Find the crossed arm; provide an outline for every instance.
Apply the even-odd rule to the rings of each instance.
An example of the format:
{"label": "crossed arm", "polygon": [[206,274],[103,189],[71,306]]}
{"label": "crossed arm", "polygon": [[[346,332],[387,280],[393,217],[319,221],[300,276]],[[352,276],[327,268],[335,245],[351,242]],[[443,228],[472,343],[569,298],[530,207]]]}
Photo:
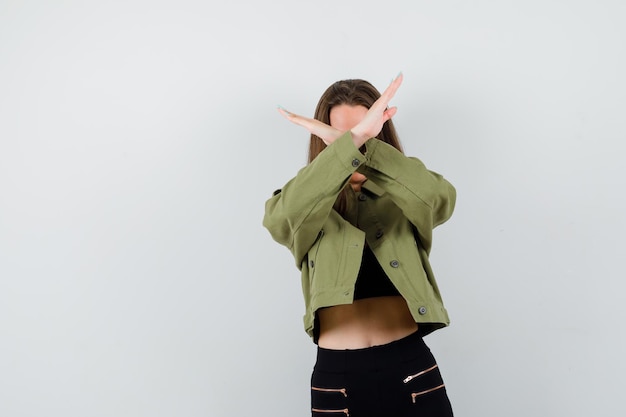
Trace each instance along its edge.
{"label": "crossed arm", "polygon": [[[395,115],[397,111],[396,107],[387,108],[389,103],[402,83],[403,75],[400,73],[391,83],[383,93],[379,99],[375,101],[362,120],[350,130],[354,143],[357,149],[359,148],[369,139],[377,136],[380,132],[384,123]],[[309,118],[290,112],[283,108],[279,107],[278,111],[288,120],[307,129],[308,131],[322,139],[326,145],[330,145],[345,132],[340,131],[331,126],[313,118]]]}

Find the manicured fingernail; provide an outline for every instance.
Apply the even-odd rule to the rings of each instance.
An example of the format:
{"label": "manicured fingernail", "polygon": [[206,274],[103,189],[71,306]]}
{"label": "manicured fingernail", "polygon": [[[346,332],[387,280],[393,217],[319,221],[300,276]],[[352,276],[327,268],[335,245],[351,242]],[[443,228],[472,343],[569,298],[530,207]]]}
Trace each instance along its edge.
{"label": "manicured fingernail", "polygon": [[390,83],[390,84],[397,80],[402,74],[401,70],[397,75],[393,78],[392,79]]}
{"label": "manicured fingernail", "polygon": [[277,108],[283,111],[289,115],[291,115],[291,113],[283,107],[279,105],[278,104]]}

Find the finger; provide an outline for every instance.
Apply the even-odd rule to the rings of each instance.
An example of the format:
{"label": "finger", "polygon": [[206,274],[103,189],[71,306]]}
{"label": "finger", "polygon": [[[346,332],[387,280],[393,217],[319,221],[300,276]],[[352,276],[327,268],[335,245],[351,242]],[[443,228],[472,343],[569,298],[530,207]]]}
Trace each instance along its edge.
{"label": "finger", "polygon": [[402,83],[403,77],[402,73],[399,73],[397,77],[393,79],[391,83],[387,88],[381,95],[374,103],[371,108],[374,109],[378,109],[383,112],[387,108],[388,104],[395,94],[397,90]]}
{"label": "finger", "polygon": [[401,84],[403,79],[403,75],[399,74],[392,82],[385,91],[384,94],[385,98],[387,102],[394,96]]}
{"label": "finger", "polygon": [[330,129],[330,126],[326,125],[319,121],[302,116],[291,112],[287,110],[280,106],[278,106],[278,110],[281,115],[291,122],[295,124],[304,128],[311,133],[313,133],[322,138],[323,134],[318,132],[323,132],[325,128]]}
{"label": "finger", "polygon": [[392,107],[388,109],[383,113],[383,123],[389,120],[393,117],[394,117],[397,112],[397,107]]}
{"label": "finger", "polygon": [[277,109],[285,118],[289,119],[294,116],[296,116],[296,115],[283,108],[282,106],[278,106]]}
{"label": "finger", "polygon": [[385,98],[383,99],[388,103],[395,94],[398,89],[402,83],[403,79],[403,75],[401,71],[392,81],[385,91],[384,90],[383,94],[380,96]]}
{"label": "finger", "polygon": [[289,111],[280,106],[278,106],[278,110],[281,115],[291,122],[300,126],[305,127],[308,131],[310,128],[310,122],[308,119],[296,114]]}

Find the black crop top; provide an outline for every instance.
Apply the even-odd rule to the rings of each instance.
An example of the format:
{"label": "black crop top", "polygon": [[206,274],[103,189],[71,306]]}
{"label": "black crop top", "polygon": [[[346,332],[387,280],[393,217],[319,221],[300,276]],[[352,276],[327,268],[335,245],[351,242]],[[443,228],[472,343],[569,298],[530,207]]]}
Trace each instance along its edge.
{"label": "black crop top", "polygon": [[354,300],[375,297],[401,295],[388,277],[367,244],[364,249],[362,260],[355,287],[354,296]]}
{"label": "black crop top", "polygon": [[[363,252],[362,260],[355,287],[353,300],[375,297],[390,296],[401,295],[386,274],[375,257],[375,256],[367,244]],[[313,335],[314,343],[318,344],[319,334],[319,319],[316,311],[314,322]]]}

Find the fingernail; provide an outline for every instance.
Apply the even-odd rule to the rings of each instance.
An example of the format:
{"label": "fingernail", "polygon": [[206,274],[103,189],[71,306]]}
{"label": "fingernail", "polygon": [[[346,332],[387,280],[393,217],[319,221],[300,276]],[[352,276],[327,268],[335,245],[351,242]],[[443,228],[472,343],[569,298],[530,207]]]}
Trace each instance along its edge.
{"label": "fingernail", "polygon": [[402,71],[401,71],[393,78],[392,79],[390,83],[390,84],[394,82],[396,80],[402,75]]}
{"label": "fingernail", "polygon": [[289,115],[291,115],[291,113],[283,107],[280,105],[278,105],[277,108],[283,111]]}

